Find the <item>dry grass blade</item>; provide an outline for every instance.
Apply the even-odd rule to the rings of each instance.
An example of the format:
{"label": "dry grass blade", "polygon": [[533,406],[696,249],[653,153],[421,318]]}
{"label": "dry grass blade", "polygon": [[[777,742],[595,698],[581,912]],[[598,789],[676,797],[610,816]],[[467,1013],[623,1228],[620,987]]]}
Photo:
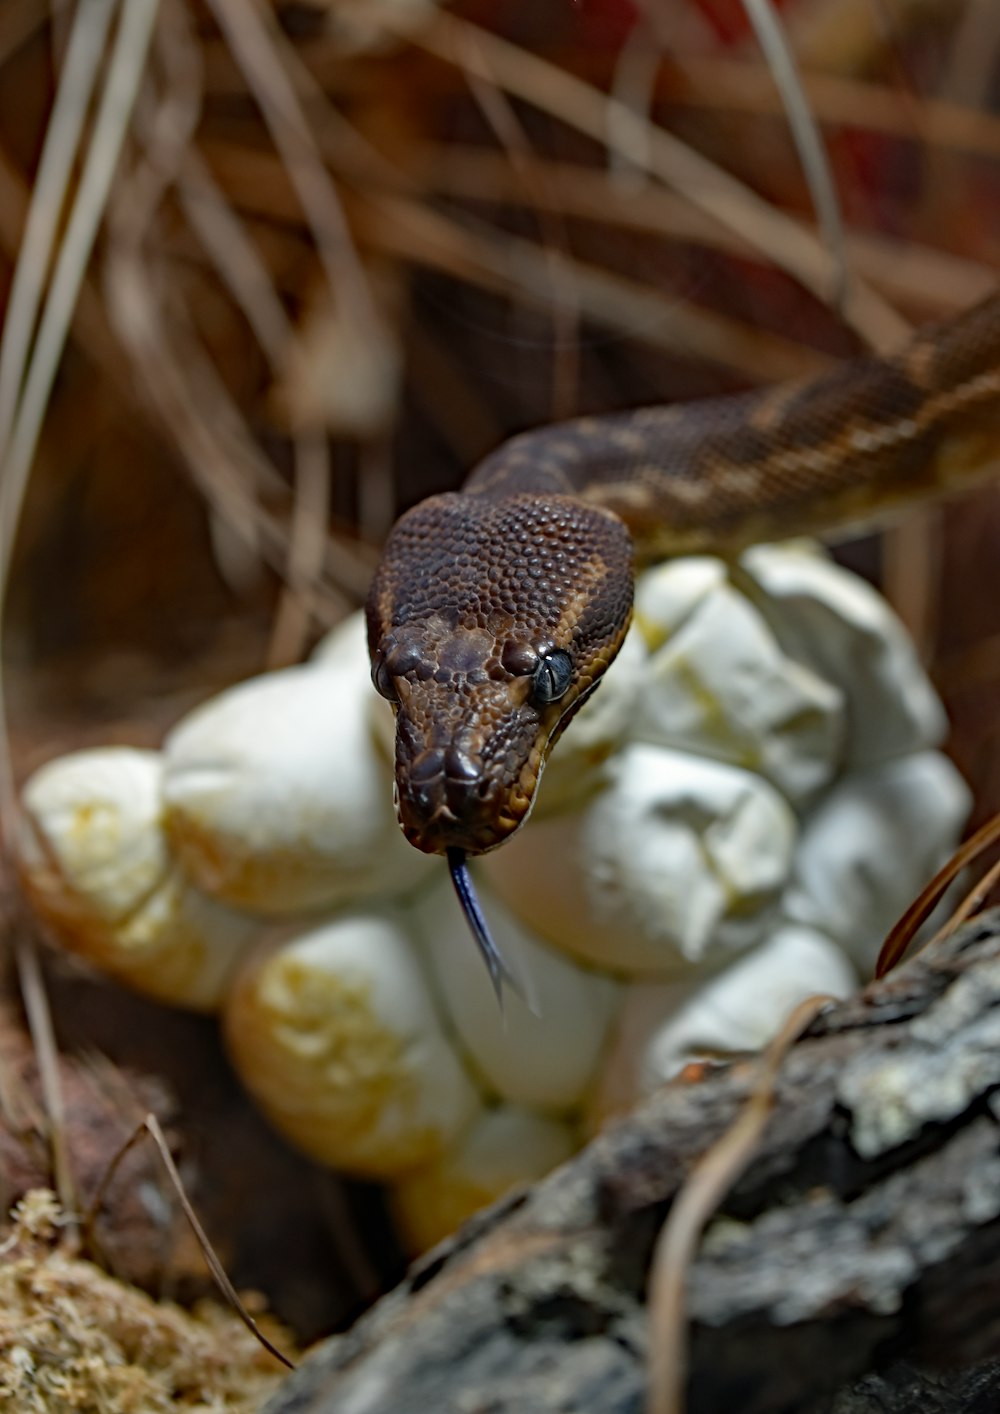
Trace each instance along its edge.
{"label": "dry grass blade", "polygon": [[[73,321],[73,331],[86,355],[104,374],[113,388],[128,399],[130,392],[127,376],[127,365],[117,341],[111,336],[101,310],[100,299],[93,280],[86,277],[81,290]],[[7,154],[0,147],[0,251],[16,266],[31,200],[31,192]]]}
{"label": "dry grass blade", "polygon": [[214,1280],[232,1309],[265,1350],[289,1370],[296,1367],[263,1333],[244,1304],[215,1252],[185,1191],[182,1180],[156,1116],[149,1112],[122,1145],[109,1164],[86,1215],[83,1226],[85,1236],[92,1229],[111,1181],[125,1156],[146,1133],[152,1138],[185,1217],[190,1226]]}
{"label": "dry grass blade", "polygon": [[332,293],[353,322],[360,336],[380,338],[381,323],[363,266],[356,251],[334,185],[322,161],[316,143],[292,83],[282,64],[283,50],[270,41],[268,23],[255,0],[210,0],[211,7],[258,103],[305,212]]}
{"label": "dry grass blade", "polygon": [[[622,46],[616,60],[609,92],[612,101],[608,114],[610,130],[607,140],[610,169],[620,188],[635,188],[640,183],[645,183],[650,164],[649,144],[646,139],[652,125],[649,115],[655,95],[657,78],[664,54],[652,26],[648,24],[645,16],[640,13]],[[637,121],[628,123],[621,131],[616,121],[621,110],[629,112]],[[642,144],[633,156],[628,156],[630,145],[638,141]]]}
{"label": "dry grass blade", "polygon": [[[486,82],[480,75],[489,64],[478,52],[466,69],[467,80],[481,111],[504,149],[513,172],[523,184],[529,201],[537,214],[553,290],[552,313],[554,328],[554,359],[551,417],[555,421],[565,420],[575,411],[579,371],[578,353],[580,304],[567,232],[558,212],[534,183],[530,144],[515,111],[500,87],[493,82]],[[466,42],[474,47],[475,39],[470,35]]]}
{"label": "dry grass blade", "polygon": [[[308,221],[334,302],[354,337],[378,349],[387,341],[364,267],[355,248],[334,183],[326,169],[285,62],[286,50],[271,32],[274,22],[256,7],[227,0],[211,0],[216,17],[256,99]],[[305,645],[316,599],[313,590],[323,570],[327,549],[326,530],[330,498],[329,453],[320,427],[296,427],[293,436],[296,466],[294,499],[285,576],[288,585],[280,605],[267,658],[271,667],[297,659]],[[243,282],[242,299],[255,298],[258,309],[256,325],[273,372],[288,366],[295,338],[293,329],[278,315],[279,301],[266,296],[269,330],[263,333],[264,297],[260,279]],[[244,242],[243,267],[248,278],[254,275]]]}
{"label": "dry grass blade", "polygon": [[[533,156],[525,161],[532,171],[533,189],[563,216],[617,229],[656,234],[667,239],[694,243],[746,259],[756,254],[737,232],[725,230],[665,188],[646,183],[640,190],[631,184],[623,191],[615,175],[602,170]],[[856,232],[847,236],[850,260],[864,278],[889,297],[938,317],[975,303],[996,287],[996,273],[985,264],[915,243]],[[519,204],[524,198],[523,183],[514,177],[504,155],[456,144],[419,149],[414,163],[424,174],[432,192],[466,201]],[[212,149],[224,167],[235,162],[232,151],[219,146]]]}
{"label": "dry grass blade", "polygon": [[[179,446],[191,476],[215,512],[261,557],[281,574],[286,570],[289,540],[282,523],[259,502],[255,488],[279,484],[276,471],[254,441],[238,409],[190,328],[184,326],[182,312],[175,308],[169,330],[152,292],[156,282],[149,279],[149,269],[134,252],[122,247],[109,256],[109,315],[133,358],[148,398]],[[321,618],[333,624],[343,615],[344,601],[333,586],[323,586]],[[367,575],[366,568],[346,566],[357,580]]]}
{"label": "dry grass blade", "polygon": [[[733,370],[750,383],[776,381],[826,369],[830,361],[816,350],[667,296],[640,282],[577,259],[573,266],[574,292],[586,320],[651,347],[702,359]],[[452,220],[428,204],[374,189],[355,199],[351,207],[352,223],[365,247],[409,264],[444,272],[454,278],[550,309],[555,294],[544,248],[531,241],[503,235],[485,223]],[[207,149],[211,164],[238,206],[273,220],[293,221],[292,199],[282,168],[271,156],[221,143]],[[605,219],[617,219],[623,212],[613,201],[601,203],[596,189],[594,197]],[[440,161],[441,184],[448,189],[447,161]],[[550,176],[549,164],[539,163],[539,178]],[[475,182],[475,192],[483,193],[482,182]],[[498,173],[498,195],[505,190]],[[595,174],[581,172],[581,181]]]}
{"label": "dry grass blade", "polygon": [[[573,269],[580,305],[588,320],[633,340],[733,369],[751,383],[779,381],[829,367],[829,360],[820,353],[786,339],[661,294],[642,283],[578,260]],[[554,294],[544,251],[533,242],[498,235],[485,227],[474,231],[448,220],[429,208],[402,198],[374,197],[355,207],[356,225],[372,248],[508,295],[530,300],[549,308]]]}
{"label": "dry grass blade", "polygon": [[295,435],[295,490],[290,530],[286,572],[287,584],[280,601],[271,636],[267,660],[269,669],[284,666],[299,660],[308,642],[312,614],[309,587],[318,583],[323,573],[327,542],[326,530],[330,513],[331,468],[326,434],[321,427],[300,429]]}
{"label": "dry grass blade", "polygon": [[0,338],[0,464],[6,449],[28,359],[28,354],[48,267],[69,183],[117,0],[96,0],[88,7],[77,10],[39,164]]}
{"label": "dry grass blade", "polygon": [[[56,264],[29,367],[23,381],[23,392],[0,465],[0,619],[2,623],[11,554],[37,440],[67,334],[114,175],[145,65],[158,7],[157,0],[125,7],[118,29],[81,177]],[[8,833],[13,820],[14,802],[2,687],[0,678],[0,816]]]}
{"label": "dry grass blade", "polygon": [[687,1370],[684,1284],[704,1227],[734,1182],[750,1163],[771,1111],[777,1075],[790,1048],[821,1011],[836,1001],[833,997],[816,995],[805,1000],[795,1008],[760,1059],[752,1090],[736,1120],[694,1166],[675,1198],[654,1248],[649,1285],[649,1349],[647,1414],[682,1414]]}
{"label": "dry grass blade", "polygon": [[1000,861],[997,861],[967,894],[946,922],[919,951],[923,953],[945,941],[983,905],[1000,878]]}
{"label": "dry grass blade", "polygon": [[280,370],[294,332],[267,268],[237,215],[195,149],[191,147],[185,154],[178,181],[178,195],[187,220],[210,258],[219,278],[230,291],[245,316],[273,371]]}
{"label": "dry grass blade", "polygon": [[[192,478],[219,519],[253,552],[283,575],[287,573],[290,552],[289,537],[280,519],[265,507],[257,492],[285,498],[288,491],[281,476],[255,441],[241,411],[203,347],[185,308],[174,301],[169,320],[158,295],[165,282],[142,251],[142,238],[158,196],[158,188],[145,180],[141,168],[118,201],[113,241],[108,259],[108,315],[128,351],[150,402],[177,443]],[[330,540],[322,520],[323,554],[314,556],[337,583],[311,584],[306,595],[310,614],[326,625],[341,619],[348,603],[337,584],[354,597],[363,596],[372,570],[363,555]],[[230,275],[233,285],[248,302],[245,312],[253,317],[266,354],[280,358],[293,331],[273,291],[265,307],[260,298],[269,281],[251,291],[253,251],[247,244]],[[194,180],[186,198],[197,229],[206,236],[221,260],[224,237],[232,234],[226,206],[213,203],[211,186],[198,182],[198,161],[188,150],[176,156],[181,170]],[[153,163],[162,173],[162,153]]]}
{"label": "dry grass blade", "polygon": [[880,952],[875,971],[876,978],[882,978],[900,962],[918,930],[944,895],[947,889],[964,868],[976,859],[984,851],[1000,839],[1000,814],[985,823],[969,840],[965,841],[920,893],[889,932]]}
{"label": "dry grass blade", "polygon": [[[168,315],[161,292],[172,287],[144,246],[163,194],[180,175],[188,171],[187,205],[193,222],[217,263],[224,264],[223,241],[234,238],[234,222],[188,145],[200,103],[195,64],[186,59],[186,30],[178,23],[163,57],[179,76],[155,114],[144,125],[146,156],[130,175],[116,199],[107,267],[107,311],[145,386],[147,397],[180,447],[193,478],[217,516],[249,550],[283,572],[287,562],[288,538],[280,522],[257,500],[257,489],[286,494],[283,480],[256,443],[241,412],[199,340],[188,310],[174,298]],[[263,337],[265,352],[278,361],[284,354],[290,326],[265,274],[254,263],[254,251],[236,223],[235,264],[227,273],[231,288],[248,301],[246,312]],[[320,619],[335,621],[343,612],[343,601],[332,593],[334,608]],[[311,600],[315,609],[321,597],[318,591]]]}
{"label": "dry grass blade", "polygon": [[[0,445],[0,624],[3,620],[12,551],[39,432],[138,91],[157,12],[157,0],[127,8],[119,26],[79,184],[58,255],[30,364],[22,377],[18,377],[33,323],[39,283],[48,262],[48,248],[57,220],[104,41],[107,7],[101,2],[96,37],[76,38],[90,18],[90,7],[78,7],[69,44],[74,54],[70,96],[54,109],[60,124],[47,135],[46,149],[52,153],[40,199],[45,203],[34,223],[42,248],[40,264],[30,266],[22,287],[20,310],[5,374],[14,388],[23,388],[19,404],[15,392],[9,394],[9,440]],[[58,1191],[67,1211],[74,1210],[72,1177],[65,1142],[63,1102],[50,1012],[33,939],[22,932],[16,945],[18,972],[39,1067]],[[8,844],[12,838],[16,811],[0,653],[0,823]]]}
{"label": "dry grass blade", "polygon": [[[995,158],[1000,152],[1000,118],[962,103],[921,96],[919,103],[919,129],[915,129],[913,109],[902,101],[899,91],[887,85],[820,72],[805,72],[803,84],[811,109],[820,122],[911,140],[918,136],[922,145],[966,154]],[[760,65],[724,59],[693,57],[667,75],[660,88],[660,95],[680,104],[757,115],[775,115],[780,103],[767,70]]]}
{"label": "dry grass blade", "polygon": [[[241,222],[196,151],[188,151],[180,173],[179,192],[185,214],[213,262],[219,277],[227,284],[253,330],[275,377],[282,372],[297,337],[264,263]],[[298,660],[307,642],[312,613],[302,591],[320,579],[324,571],[330,503],[330,474],[328,446],[321,428],[297,429],[293,438],[295,462],[295,491],[289,536],[285,589],[278,608],[267,658],[269,668]]]}
{"label": "dry grass blade", "polygon": [[24,487],[69,324],[105,207],[145,65],[159,0],[148,0],[144,3],[124,7],[78,189],[58,257],[21,398],[2,465],[0,521],[0,566],[8,563]]}
{"label": "dry grass blade", "polygon": [[413,191],[417,184],[406,166],[398,165],[347,118],[328,96],[316,74],[307,65],[293,42],[276,26],[267,35],[272,48],[280,57],[282,66],[308,118],[321,154],[330,168],[360,184],[378,181],[403,190]]}
{"label": "dry grass blade", "polygon": [[[66,1133],[64,1100],[59,1072],[58,1053],[48,996],[38,957],[38,948],[33,934],[24,927],[18,926],[15,938],[15,955],[20,987],[37,1064],[47,1127],[47,1137],[52,1159],[52,1168],[56,1191],[67,1217],[78,1210]],[[72,1243],[76,1225],[68,1221],[65,1232]]]}
{"label": "dry grass blade", "polygon": [[[827,303],[833,299],[837,285],[836,264],[809,229],[788,217],[729,174],[666,131],[648,123],[585,82],[496,35],[476,30],[492,77],[508,91],[598,141],[623,141],[622,134],[639,125],[624,155],[632,161],[647,146],[649,172],[744,239]],[[867,286],[856,280],[841,311],[846,322],[872,347],[887,347],[905,337],[906,327],[891,307]],[[462,65],[466,23],[440,13],[424,28],[406,37],[447,62]]]}
{"label": "dry grass blade", "polygon": [[781,22],[770,0],[743,0],[744,8],[750,20],[783,102],[790,129],[810,192],[822,237],[834,262],[835,280],[833,299],[839,310],[847,300],[851,275],[847,256],[844,227],[836,188],[818,126],[804,91],[794,55],[789,45]]}

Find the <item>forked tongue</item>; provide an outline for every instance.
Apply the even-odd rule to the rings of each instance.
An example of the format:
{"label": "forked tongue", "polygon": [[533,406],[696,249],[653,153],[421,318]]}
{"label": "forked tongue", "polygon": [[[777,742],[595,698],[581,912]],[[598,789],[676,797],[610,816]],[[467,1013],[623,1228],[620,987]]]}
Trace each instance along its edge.
{"label": "forked tongue", "polygon": [[447,859],[453,885],[463,912],[485,963],[502,1013],[504,1009],[503,988],[505,984],[537,1015],[537,1009],[531,998],[527,996],[521,982],[511,971],[493,939],[474,888],[468,867],[465,849],[450,846],[447,850]]}

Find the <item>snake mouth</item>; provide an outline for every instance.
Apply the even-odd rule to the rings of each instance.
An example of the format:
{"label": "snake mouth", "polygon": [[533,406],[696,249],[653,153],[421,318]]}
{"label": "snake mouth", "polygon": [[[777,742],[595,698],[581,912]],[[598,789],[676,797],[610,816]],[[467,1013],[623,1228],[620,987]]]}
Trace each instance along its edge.
{"label": "snake mouth", "polygon": [[396,807],[399,823],[409,843],[426,853],[445,854],[450,850],[462,850],[469,854],[482,854],[503,842],[519,825],[527,812],[528,800],[520,816],[513,809],[509,791],[505,791],[502,782],[470,754],[450,746],[424,750],[412,763],[407,771],[397,776]]}
{"label": "snake mouth", "polygon": [[469,855],[483,854],[497,847],[517,828],[517,822],[511,822],[505,830],[493,816],[479,823],[458,817],[446,806],[436,811],[432,817],[417,823],[409,822],[400,811],[400,823],[406,838],[410,844],[425,853],[443,855],[452,850],[460,850]]}

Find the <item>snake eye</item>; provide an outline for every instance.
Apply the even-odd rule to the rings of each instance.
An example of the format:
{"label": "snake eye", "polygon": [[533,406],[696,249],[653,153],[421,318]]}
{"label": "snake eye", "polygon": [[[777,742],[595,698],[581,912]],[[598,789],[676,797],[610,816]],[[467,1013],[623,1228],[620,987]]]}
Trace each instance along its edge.
{"label": "snake eye", "polygon": [[540,660],[534,675],[532,686],[532,695],[535,702],[540,705],[546,705],[561,698],[569,688],[573,674],[573,664],[569,654],[562,650],[554,650]]}
{"label": "snake eye", "polygon": [[377,692],[384,698],[393,703],[399,702],[392,674],[389,671],[385,661],[381,659],[373,665],[371,676],[373,684]]}

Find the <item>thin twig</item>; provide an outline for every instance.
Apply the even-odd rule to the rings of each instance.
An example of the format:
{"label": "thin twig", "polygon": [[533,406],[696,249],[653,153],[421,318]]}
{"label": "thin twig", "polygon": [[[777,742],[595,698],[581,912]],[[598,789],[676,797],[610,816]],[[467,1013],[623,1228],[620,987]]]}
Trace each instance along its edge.
{"label": "thin twig", "polygon": [[900,962],[918,930],[962,870],[988,848],[1000,839],[1000,813],[985,823],[970,839],[964,842],[924,888],[889,932],[880,951],[875,971],[876,978],[882,978]]}
{"label": "thin twig", "polygon": [[[506,90],[599,141],[621,141],[634,125],[639,127],[625,154],[632,160],[647,146],[650,173],[671,186],[693,204],[733,230],[827,303],[836,291],[836,269],[832,258],[809,229],[781,212],[728,173],[660,127],[648,124],[618,103],[613,124],[608,122],[615,100],[553,64],[495,35],[475,28],[491,74]],[[850,291],[842,312],[846,322],[874,347],[885,347],[902,340],[906,330],[893,308],[859,280]],[[466,22],[437,11],[423,28],[406,34],[410,41],[449,63],[461,65]]]}
{"label": "thin twig", "polygon": [[382,338],[381,322],[363,265],[354,246],[335,187],[323,163],[296,91],[282,63],[283,50],[272,44],[268,28],[274,19],[264,16],[256,0],[208,0],[255,97],[302,204],[332,293],[357,329],[359,336]]}
{"label": "thin twig", "polygon": [[[816,351],[686,304],[623,276],[576,261],[573,280],[586,319],[657,347],[696,354],[724,366],[732,365],[749,382],[774,380],[825,367],[829,362]],[[501,234],[486,223],[467,216],[460,221],[442,214],[425,202],[374,190],[357,199],[351,211],[358,234],[371,247],[402,260],[418,263],[506,295],[551,305],[553,292],[543,249],[533,242]],[[295,207],[282,169],[273,156],[217,142],[208,148],[209,159],[238,206],[275,220],[295,221]],[[605,175],[571,167],[584,187],[579,207],[599,219],[627,222],[631,206],[617,201]],[[496,179],[496,198],[524,196],[505,161],[492,167],[485,153],[486,182]],[[539,177],[538,190],[557,203],[560,166],[531,158]],[[477,158],[466,150],[466,161],[459,157],[456,194],[489,194],[470,174]],[[434,185],[450,191],[448,152],[441,150],[434,165]],[[635,229],[658,229],[659,210],[651,205],[643,218],[636,217]],[[665,200],[672,211],[685,210],[671,194],[655,188],[648,197]],[[585,186],[590,176],[600,185]]]}
{"label": "thin twig", "polygon": [[839,311],[847,302],[851,275],[845,242],[845,233],[837,192],[818,125],[804,91],[794,54],[788,43],[783,26],[770,0],[743,0],[744,8],[750,20],[783,102],[790,130],[812,198],[821,235],[834,263],[835,277],[833,301]]}
{"label": "thin twig", "polygon": [[[45,147],[50,153],[44,187],[29,212],[25,259],[29,262],[19,298],[18,319],[7,350],[4,439],[0,444],[0,625],[4,617],[12,551],[42,422],[144,69],[157,9],[157,0],[147,0],[127,6],[118,29],[80,181],[56,263],[31,360],[23,379],[19,376],[34,320],[39,288],[49,257],[49,249],[103,46],[110,9],[105,0],[77,9],[63,73],[69,73],[70,91],[61,106],[58,96]],[[37,1060],[48,1122],[55,1184],[67,1213],[75,1211],[72,1178],[65,1136],[64,1109],[52,1021],[33,937],[21,929],[16,942],[17,967]],[[0,831],[8,848],[12,848],[16,806],[0,652]],[[96,32],[82,37],[94,11]],[[32,229],[40,242],[40,252],[31,253]],[[17,386],[24,390],[15,411]]]}
{"label": "thin twig", "polygon": [[[255,333],[275,377],[292,361],[297,335],[266,269],[247,233],[198,154],[191,149],[186,156],[180,178],[180,196],[185,213],[213,261],[220,278],[227,283]],[[295,484],[286,569],[286,583],[278,609],[267,655],[268,666],[274,667],[298,660],[307,642],[312,613],[302,594],[324,571],[330,496],[329,450],[322,427],[303,427],[294,431]]]}
{"label": "thin twig", "polygon": [[[663,52],[655,31],[641,12],[616,56],[609,92],[612,101],[608,110],[609,133],[606,141],[611,175],[620,190],[627,192],[648,184],[650,163],[648,134],[652,126],[650,115],[655,96],[657,79],[663,58]],[[628,123],[622,131],[617,130],[618,113],[624,109],[639,121]],[[634,156],[629,155],[630,146],[640,141],[641,146]]]}
{"label": "thin twig", "polygon": [[918,951],[917,956],[938,946],[948,938],[982,906],[1000,878],[1000,861],[997,861],[963,898],[946,922],[937,931]]}
{"label": "thin twig", "polygon": [[[551,417],[555,421],[566,420],[575,411],[579,372],[579,338],[580,300],[574,277],[574,265],[567,232],[557,210],[537,187],[533,179],[531,145],[516,112],[503,91],[495,82],[483,80],[482,69],[489,69],[488,60],[478,52],[464,71],[472,92],[484,116],[502,145],[514,173],[521,182],[539,221],[541,241],[549,268],[553,292],[551,311],[554,328],[554,358]],[[474,47],[476,41],[470,33],[465,42]]]}
{"label": "thin twig", "polygon": [[[996,156],[1000,150],[1000,118],[962,102],[921,95],[919,102],[919,128],[914,125],[914,108],[903,101],[900,90],[885,83],[844,76],[817,70],[802,72],[804,93],[815,116],[823,124],[880,134],[968,155]],[[758,63],[719,57],[686,56],[683,63],[662,69],[658,77],[656,97],[661,101],[724,113],[775,116],[781,112],[781,103],[766,67]]]}
{"label": "thin twig", "polygon": [[48,124],[0,337],[0,464],[5,454],[24,375],[44,283],[70,179],[117,0],[93,0],[90,5],[77,7],[63,69]]}
{"label": "thin twig", "polygon": [[38,1070],[47,1127],[46,1139],[49,1144],[55,1188],[67,1220],[66,1233],[70,1242],[74,1242],[76,1225],[73,1216],[78,1210],[67,1136],[64,1099],[58,1060],[59,1055],[48,996],[38,957],[38,946],[33,933],[26,926],[18,925],[15,934],[15,956],[19,982]]}
{"label": "thin twig", "polygon": [[[626,277],[577,260],[574,279],[586,318],[625,337],[731,368],[751,383],[778,381],[829,367],[829,360],[819,352],[663,294]],[[401,259],[435,269],[504,294],[532,299],[547,308],[554,296],[544,253],[534,242],[499,235],[487,227],[459,226],[426,206],[403,198],[372,195],[358,201],[354,209],[357,228],[371,246]]]}
{"label": "thin twig", "polygon": [[[621,189],[621,183],[606,170],[533,156],[525,162],[531,169],[534,189],[563,216],[628,231],[646,232],[681,242],[692,242],[745,259],[757,258],[755,250],[734,231],[725,230],[670,191],[653,184]],[[873,286],[924,313],[945,315],[976,302],[996,287],[996,272],[986,264],[909,241],[852,231],[847,237],[850,261]],[[429,191],[464,201],[519,204],[523,199],[523,184],[512,175],[504,156],[478,147],[449,144],[418,148],[413,165],[422,172]],[[258,199],[263,207],[275,183],[265,181],[265,166],[257,155],[215,143],[210,150],[221,172],[232,175],[240,202]],[[287,204],[275,199],[268,205],[269,215],[287,217]]]}
{"label": "thin twig", "polygon": [[245,1306],[213,1248],[187,1195],[181,1177],[155,1114],[149,1112],[121,1146],[108,1165],[85,1217],[83,1227],[85,1235],[91,1232],[111,1181],[125,1156],[146,1133],[152,1138],[187,1221],[201,1250],[210,1272],[220,1290],[240,1320],[266,1350],[290,1371],[296,1367],[263,1333]]}
{"label": "thin twig", "polygon": [[[0,464],[0,623],[3,619],[11,554],[27,483],[46,407],[97,231],[100,224],[144,69],[159,0],[137,0],[123,9],[81,178],[60,250],[8,446]],[[8,839],[14,812],[14,795],[2,682],[0,677],[0,814]]]}
{"label": "thin twig", "polygon": [[275,288],[266,264],[197,150],[192,147],[185,153],[178,179],[178,194],[185,216],[209,257],[220,280],[227,286],[246,318],[273,371],[281,370],[287,358],[289,344],[295,337],[294,329]]}
{"label": "thin twig", "polygon": [[297,430],[294,437],[295,455],[295,474],[293,508],[290,525],[286,574],[287,583],[276,614],[267,654],[267,668],[281,667],[300,659],[307,644],[312,618],[312,599],[308,591],[316,587],[323,572],[327,546],[327,529],[330,513],[331,471],[327,437],[322,426],[311,426]]}
{"label": "thin twig", "polygon": [[751,1092],[734,1122],[695,1164],[675,1197],[654,1249],[649,1284],[649,1309],[648,1414],[682,1414],[687,1372],[686,1343],[685,1282],[703,1230],[729,1189],[747,1168],[757,1148],[771,1112],[777,1076],[789,1050],[820,1012],[836,1001],[830,996],[817,995],[804,1000],[795,1008],[759,1060]]}

